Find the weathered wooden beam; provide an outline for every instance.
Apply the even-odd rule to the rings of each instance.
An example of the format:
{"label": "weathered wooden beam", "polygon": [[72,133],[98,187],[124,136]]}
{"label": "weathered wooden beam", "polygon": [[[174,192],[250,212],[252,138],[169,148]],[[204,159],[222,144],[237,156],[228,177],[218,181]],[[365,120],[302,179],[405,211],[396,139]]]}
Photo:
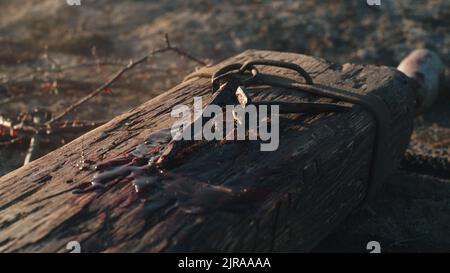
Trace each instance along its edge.
{"label": "weathered wooden beam", "polygon": [[[129,179],[114,179],[103,190],[74,195],[73,190],[91,182],[95,171],[89,168],[89,162],[102,162],[130,152],[150,134],[162,128],[170,127],[174,120],[169,116],[173,106],[181,104],[192,104],[193,96],[203,96],[205,103],[211,95],[210,79],[192,78],[136,108],[115,118],[106,124],[84,135],[61,148],[27,165],[0,178],[0,252],[65,252],[67,243],[74,240],[80,242],[83,252],[240,251],[309,251],[353,210],[360,205],[367,193],[372,154],[376,130],[374,117],[360,106],[352,106],[351,111],[343,113],[301,114],[283,115],[280,119],[280,147],[274,152],[260,152],[259,141],[240,141],[210,144],[195,150],[172,167],[171,172],[179,177],[164,183],[159,188],[137,194]],[[358,93],[370,93],[383,99],[392,115],[388,130],[389,142],[384,143],[398,160],[403,154],[410,138],[415,98],[407,78],[393,68],[350,64],[339,66],[320,59],[298,54],[249,50],[207,70],[214,71],[226,64],[255,59],[283,60],[301,65],[312,77],[316,83],[354,91]],[[331,101],[290,90],[270,87],[267,92],[252,92],[253,100],[300,101],[306,97],[314,101]],[[295,74],[280,68],[261,68],[265,72],[296,78]]]}

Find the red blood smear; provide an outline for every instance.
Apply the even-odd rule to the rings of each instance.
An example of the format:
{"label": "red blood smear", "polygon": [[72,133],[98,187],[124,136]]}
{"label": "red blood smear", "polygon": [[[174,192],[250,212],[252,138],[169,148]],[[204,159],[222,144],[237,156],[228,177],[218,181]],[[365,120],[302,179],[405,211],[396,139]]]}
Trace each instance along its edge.
{"label": "red blood smear", "polygon": [[99,171],[103,171],[109,168],[116,167],[127,164],[127,163],[131,162],[132,159],[128,157],[120,157],[104,162],[102,162],[96,165],[96,170]]}

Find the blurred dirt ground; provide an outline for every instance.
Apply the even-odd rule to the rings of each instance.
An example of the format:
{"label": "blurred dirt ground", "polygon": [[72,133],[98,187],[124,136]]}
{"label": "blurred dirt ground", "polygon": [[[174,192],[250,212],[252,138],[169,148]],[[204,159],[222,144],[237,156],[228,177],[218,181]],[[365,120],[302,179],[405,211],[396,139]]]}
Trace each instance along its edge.
{"label": "blurred dirt ground", "polygon": [[[409,149],[417,153],[448,157],[450,152],[450,53],[450,2],[446,0],[417,1],[411,0],[383,0],[380,7],[366,5],[366,1],[211,1],[201,0],[185,1],[179,0],[157,1],[131,0],[116,1],[104,0],[81,0],[82,6],[68,6],[64,0],[43,0],[39,1],[21,0],[0,0],[0,115],[12,116],[31,111],[36,107],[43,108],[57,114],[107,80],[109,76],[133,59],[143,56],[152,49],[164,46],[164,34],[168,33],[173,44],[210,63],[214,63],[249,48],[296,52],[320,57],[340,64],[351,62],[396,66],[410,51],[418,47],[426,47],[436,51],[442,58],[446,67],[442,77],[440,98],[430,111],[416,119],[416,128]],[[406,251],[423,252],[450,251],[450,180],[399,172],[392,177],[369,210],[360,211],[351,216],[332,234],[317,247],[316,251],[366,251],[366,243],[373,240],[380,241],[383,251]],[[171,53],[164,53],[126,75],[118,83],[71,114],[67,118],[97,121],[107,120],[144,102],[179,82],[199,65]],[[0,147],[0,176],[22,165],[28,144],[24,142]],[[41,154],[45,154],[80,134],[46,138]]]}

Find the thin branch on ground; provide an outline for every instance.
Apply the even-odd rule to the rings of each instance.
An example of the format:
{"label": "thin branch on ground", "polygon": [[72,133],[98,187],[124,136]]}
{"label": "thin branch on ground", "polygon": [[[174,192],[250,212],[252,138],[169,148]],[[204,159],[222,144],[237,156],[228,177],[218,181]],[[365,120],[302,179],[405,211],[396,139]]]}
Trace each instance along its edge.
{"label": "thin branch on ground", "polygon": [[[0,115],[0,129],[6,130],[10,130],[10,138],[6,141],[0,142],[0,146],[8,146],[19,142],[21,143],[25,136],[29,136],[30,141],[28,150],[24,162],[25,165],[32,161],[34,156],[38,152],[41,135],[50,135],[70,133],[81,133],[97,127],[105,123],[104,121],[97,122],[79,121],[61,121],[64,117],[88,101],[105,91],[122,77],[126,72],[147,61],[155,55],[166,52],[171,51],[194,62],[203,66],[207,66],[207,63],[180,49],[171,45],[168,34],[165,34],[165,47],[153,50],[147,55],[135,61],[131,61],[124,67],[113,75],[112,77],[99,87],[84,97],[72,104],[64,111],[44,122],[35,122],[34,119],[30,119],[30,114],[26,114],[18,117],[13,121]],[[44,55],[45,59],[51,64],[51,69],[34,68],[33,71],[22,74],[13,79],[3,80],[3,84],[8,84],[29,77],[34,77],[37,73],[60,72],[85,66],[98,66],[107,64],[112,65],[124,65],[120,62],[102,62],[97,58],[94,48],[93,55],[96,61],[63,66],[49,56],[47,50]],[[9,102],[12,98],[8,98],[5,100],[1,100],[0,104]]]}
{"label": "thin branch on ground", "polygon": [[166,33],[165,38],[166,46],[162,48],[156,49],[152,51],[147,55],[135,61],[131,61],[128,65],[120,70],[114,75],[109,80],[86,96],[82,98],[73,104],[69,106],[66,110],[56,116],[45,124],[50,127],[53,124],[59,121],[63,118],[68,114],[82,105],[91,99],[100,94],[106,89],[108,89],[112,85],[124,74],[128,71],[150,59],[152,57],[158,54],[170,51],[174,52],[181,56],[185,57],[195,62],[204,66],[207,65],[206,62],[202,61],[177,47],[173,47],[170,42],[168,35]]}
{"label": "thin branch on ground", "polygon": [[67,109],[53,118],[49,121],[47,123],[48,126],[50,126],[56,122],[59,121],[68,114],[83,104],[104,91],[104,90],[108,88],[116,81],[125,73],[141,63],[145,62],[148,58],[148,56],[146,56],[136,61],[132,61],[124,68],[119,71],[108,81],[95,90],[89,94],[68,107]]}
{"label": "thin branch on ground", "polygon": [[178,55],[183,56],[203,66],[207,66],[208,65],[206,62],[199,59],[195,57],[187,52],[180,49],[176,47],[171,46],[171,45],[168,34],[166,33],[165,35],[166,49],[169,50],[173,51],[178,54]]}

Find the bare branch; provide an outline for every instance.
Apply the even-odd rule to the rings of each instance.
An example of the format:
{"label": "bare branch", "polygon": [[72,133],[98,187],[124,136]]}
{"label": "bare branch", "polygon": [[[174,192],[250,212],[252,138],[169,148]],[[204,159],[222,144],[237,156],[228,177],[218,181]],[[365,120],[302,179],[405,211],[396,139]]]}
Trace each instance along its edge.
{"label": "bare branch", "polygon": [[168,34],[166,32],[165,36],[166,48],[175,52],[179,55],[183,56],[203,66],[206,66],[207,64],[207,63],[195,57],[187,52],[183,51],[176,47],[172,47],[170,42]]}
{"label": "bare branch", "polygon": [[109,87],[116,81],[125,73],[133,68],[137,65],[144,62],[148,59],[148,56],[146,56],[134,62],[130,62],[130,64],[116,73],[110,80],[92,92],[75,103],[71,105],[63,112],[58,115],[47,122],[47,125],[51,125],[58,121],[59,121],[69,113],[78,107],[99,94]]}
{"label": "bare branch", "polygon": [[152,51],[147,55],[135,61],[131,61],[127,66],[123,68],[119,71],[109,80],[101,86],[89,94],[68,107],[65,111],[59,114],[45,124],[50,127],[51,125],[60,120],[75,109],[77,108],[94,97],[98,95],[108,88],[113,84],[124,74],[138,65],[145,62],[152,57],[157,54],[164,53],[162,52],[172,51],[176,53],[202,65],[208,65],[203,61],[199,60],[188,53],[176,47],[171,46],[170,41],[167,34],[165,35],[166,47],[158,49]]}
{"label": "bare branch", "polygon": [[[58,63],[45,53],[46,58],[53,66],[47,70],[40,67],[11,79],[4,79],[3,84],[8,84],[29,77],[34,77],[37,73],[60,72],[87,66],[110,65],[125,66],[113,75],[109,80],[93,91],[70,106],[64,111],[46,122],[37,124],[28,120],[29,115],[25,115],[20,119],[13,121],[0,115],[0,126],[16,134],[9,139],[0,143],[0,147],[12,145],[16,143],[20,143],[24,140],[24,136],[30,136],[30,141],[29,148],[23,164],[26,164],[32,160],[38,148],[40,135],[50,135],[70,133],[80,133],[97,127],[107,122],[104,121],[93,122],[89,121],[61,121],[65,116],[99,94],[119,80],[126,72],[147,61],[152,57],[158,54],[171,51],[203,66],[207,65],[207,63],[178,48],[171,45],[168,34],[165,34],[165,47],[153,50],[147,55],[135,61],[131,61],[126,65],[120,61],[101,61],[96,58],[94,61],[80,63],[63,66]],[[8,103],[13,99],[17,99],[17,97],[0,100],[0,104]]]}

